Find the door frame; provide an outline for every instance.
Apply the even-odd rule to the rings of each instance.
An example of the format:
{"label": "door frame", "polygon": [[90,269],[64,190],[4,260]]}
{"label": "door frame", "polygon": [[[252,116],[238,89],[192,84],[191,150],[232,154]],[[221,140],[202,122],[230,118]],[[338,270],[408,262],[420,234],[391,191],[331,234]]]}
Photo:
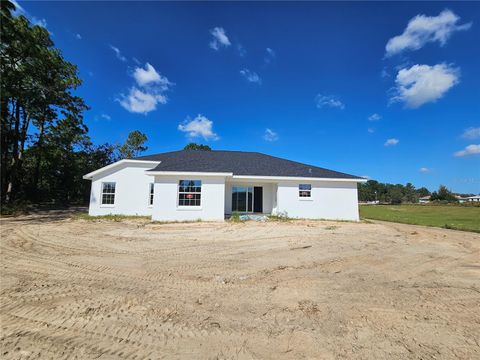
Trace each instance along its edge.
{"label": "door frame", "polygon": [[[262,214],[263,212],[263,206],[264,208],[263,200],[264,186],[262,185],[258,185],[250,183],[247,184],[243,183],[236,183],[231,185],[231,213],[236,212],[247,214],[253,214],[255,213],[254,208],[255,210],[255,196],[254,191],[255,187],[259,187],[262,188]],[[251,188],[252,190],[251,195],[252,193],[252,211],[248,211],[248,189],[246,192],[246,211],[242,211],[234,210],[233,198],[234,188],[244,188],[246,189]]]}

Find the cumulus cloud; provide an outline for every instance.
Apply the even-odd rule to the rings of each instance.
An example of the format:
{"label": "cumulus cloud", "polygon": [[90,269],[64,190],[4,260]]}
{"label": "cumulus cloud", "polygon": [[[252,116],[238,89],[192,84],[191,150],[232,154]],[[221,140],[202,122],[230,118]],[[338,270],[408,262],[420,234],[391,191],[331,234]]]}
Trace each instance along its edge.
{"label": "cumulus cloud", "polygon": [[122,94],[119,103],[128,111],[134,113],[139,113],[146,114],[154,110],[156,110],[157,104],[164,104],[168,101],[165,96],[161,94],[157,94],[142,90],[136,87],[131,87],[126,95]]}
{"label": "cumulus cloud", "polygon": [[475,139],[480,138],[480,127],[474,128],[475,127],[472,127],[468,128],[463,132],[462,137],[466,139]]}
{"label": "cumulus cloud", "polygon": [[471,27],[471,23],[461,25],[457,24],[461,18],[451,11],[447,9],[441,12],[438,16],[434,16],[418,15],[411,19],[403,33],[390,39],[386,45],[386,57],[391,56],[407,50],[417,50],[421,48],[427,43],[434,42],[438,42],[441,46],[445,45],[448,40],[454,32],[468,29]]}
{"label": "cumulus cloud", "polygon": [[371,128],[373,127],[367,129],[368,133],[374,133],[375,132],[375,128]]}
{"label": "cumulus cloud", "polygon": [[131,86],[127,94],[121,94],[118,100],[121,106],[125,108],[128,112],[146,114],[152,111],[156,110],[158,104],[166,104],[168,99],[165,94],[174,84],[170,82],[167,78],[158,73],[154,67],[150,64],[146,63],[144,68],[140,67],[135,68],[132,75],[136,83],[136,85]]}
{"label": "cumulus cloud", "polygon": [[212,39],[209,44],[210,48],[211,48],[217,51],[218,50],[222,47],[227,47],[231,45],[231,43],[223,28],[221,27],[216,27],[210,30],[210,34],[212,35]]}
{"label": "cumulus cloud", "polygon": [[385,141],[384,146],[394,146],[398,144],[399,142],[399,140],[395,138],[390,138]]}
{"label": "cumulus cloud", "polygon": [[271,48],[267,47],[265,53],[264,60],[265,64],[269,64],[270,63],[275,59],[276,55],[275,51]]}
{"label": "cumulus cloud", "polygon": [[431,169],[426,167],[422,167],[419,169],[419,173],[420,172],[424,174],[432,172],[431,171]]}
{"label": "cumulus cloud", "polygon": [[458,151],[454,153],[454,156],[459,157],[463,157],[478,154],[480,154],[480,144],[472,144],[467,146],[466,145],[465,149]]}
{"label": "cumulus cloud", "polygon": [[382,116],[376,113],[373,114],[368,117],[369,122],[370,121],[377,121],[381,120]]}
{"label": "cumulus cloud", "polygon": [[409,108],[417,108],[428,102],[434,102],[443,97],[448,90],[459,83],[460,70],[450,65],[442,63],[433,66],[425,65],[413,65],[413,67],[401,69],[396,76],[396,85],[394,89],[394,96],[389,100],[392,102],[403,102]]}
{"label": "cumulus cloud", "polygon": [[277,141],[279,138],[278,134],[272,130],[268,128],[265,130],[264,137],[263,135],[264,140],[271,142]]}
{"label": "cumulus cloud", "polygon": [[147,62],[145,65],[145,68],[137,67],[134,69],[133,76],[135,80],[139,86],[144,86],[154,84],[158,85],[163,89],[171,84],[166,77],[161,76],[155,69],[152,65]]}
{"label": "cumulus cloud", "polygon": [[200,114],[192,120],[188,117],[183,123],[178,125],[178,130],[186,133],[188,137],[193,138],[201,137],[206,140],[215,140],[219,139],[218,135],[213,131],[213,122],[206,117]]}
{"label": "cumulus cloud", "polygon": [[346,107],[345,106],[339,99],[335,97],[330,95],[327,95],[317,94],[314,100],[316,104],[317,108],[322,108],[326,107],[343,109]]}
{"label": "cumulus cloud", "polygon": [[118,59],[123,62],[125,62],[127,61],[126,57],[122,55],[121,51],[116,47],[112,45],[109,45],[110,49],[114,52],[117,58]]}
{"label": "cumulus cloud", "polygon": [[76,33],[75,36],[76,39],[81,40],[82,38],[82,36],[78,33]]}
{"label": "cumulus cloud", "polygon": [[250,70],[246,69],[242,69],[241,71],[240,69],[240,74],[249,82],[259,84],[259,86],[262,82],[262,80],[258,74]]}
{"label": "cumulus cloud", "polygon": [[102,113],[100,116],[101,118],[107,120],[111,120],[111,116],[105,113]]}

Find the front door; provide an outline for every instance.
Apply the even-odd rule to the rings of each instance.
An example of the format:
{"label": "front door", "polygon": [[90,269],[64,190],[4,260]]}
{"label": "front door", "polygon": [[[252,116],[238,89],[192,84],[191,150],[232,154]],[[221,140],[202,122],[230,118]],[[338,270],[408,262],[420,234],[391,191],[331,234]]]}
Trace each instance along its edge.
{"label": "front door", "polygon": [[263,187],[259,186],[260,187],[254,187],[254,212],[257,213],[263,213]]}

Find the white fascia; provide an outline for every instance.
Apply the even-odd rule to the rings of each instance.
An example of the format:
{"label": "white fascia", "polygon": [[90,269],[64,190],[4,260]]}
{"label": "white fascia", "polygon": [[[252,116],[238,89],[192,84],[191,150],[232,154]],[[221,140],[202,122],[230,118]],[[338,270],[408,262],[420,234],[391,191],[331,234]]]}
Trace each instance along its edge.
{"label": "white fascia", "polygon": [[158,161],[138,160],[128,159],[123,159],[121,160],[116,162],[96,170],[87,174],[83,176],[83,179],[92,180],[94,176],[95,176],[104,172],[111,169],[124,164],[141,164],[150,165],[154,167],[161,163]]}
{"label": "white fascia", "polygon": [[150,171],[148,170],[144,172],[148,175],[153,176],[163,175],[164,176],[194,176],[209,177],[207,176],[216,177],[229,177],[233,176],[233,173],[221,172],[197,172],[175,171]]}
{"label": "white fascia", "polygon": [[346,182],[357,182],[361,183],[367,181],[367,179],[361,178],[355,178],[351,179],[345,178],[325,178],[303,177],[299,177],[277,176],[253,176],[235,175],[231,178],[241,180],[254,180],[277,181],[285,180],[302,181],[323,181]]}

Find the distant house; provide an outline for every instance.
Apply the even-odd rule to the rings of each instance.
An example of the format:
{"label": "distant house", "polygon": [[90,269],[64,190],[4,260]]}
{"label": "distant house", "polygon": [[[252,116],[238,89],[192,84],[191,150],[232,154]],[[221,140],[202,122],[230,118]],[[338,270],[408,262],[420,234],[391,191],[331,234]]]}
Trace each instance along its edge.
{"label": "distant house", "polygon": [[171,221],[192,220],[221,220],[233,213],[285,214],[290,217],[316,219],[359,220],[357,188],[357,183],[367,181],[360,177],[284,159],[254,152],[182,150],[122,160],[87,174],[83,177],[92,181],[89,214],[94,216],[113,214],[152,216],[153,220]]}
{"label": "distant house", "polygon": [[480,202],[480,195],[474,195],[476,196],[472,196],[464,198],[463,199],[464,201],[469,202]]}
{"label": "distant house", "polygon": [[425,196],[419,198],[419,203],[429,203],[431,198],[431,196],[429,195]]}

